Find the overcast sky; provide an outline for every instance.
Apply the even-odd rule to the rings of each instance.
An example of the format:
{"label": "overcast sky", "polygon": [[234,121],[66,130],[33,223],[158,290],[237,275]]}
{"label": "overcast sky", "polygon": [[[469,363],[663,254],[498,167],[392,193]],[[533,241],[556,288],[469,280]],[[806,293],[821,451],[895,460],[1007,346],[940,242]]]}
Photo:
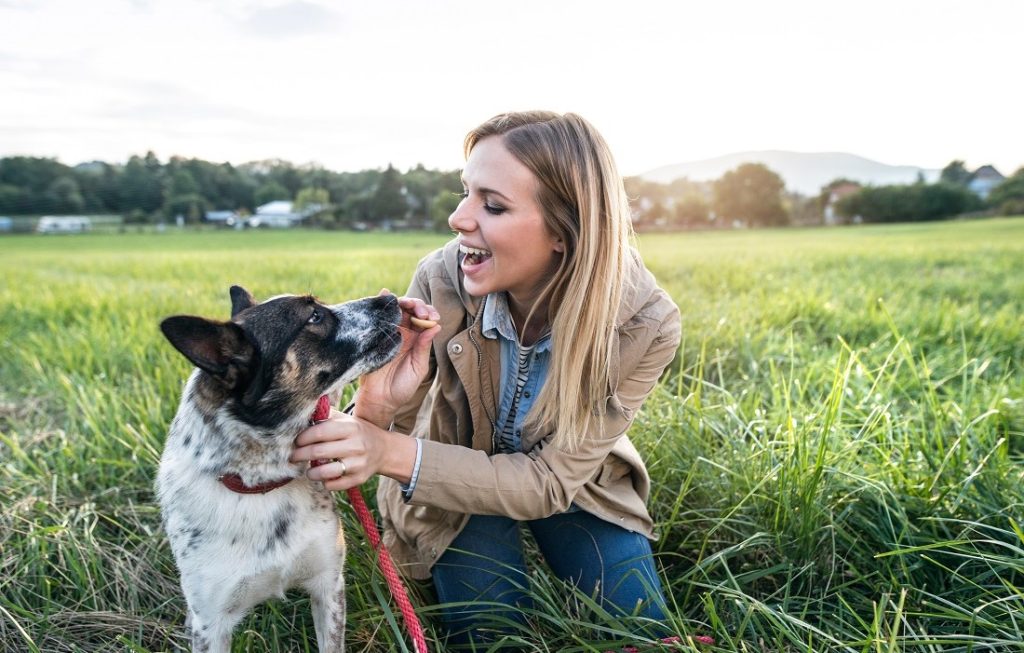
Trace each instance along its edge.
{"label": "overcast sky", "polygon": [[1024,164],[1024,52],[1024,1],[736,1],[666,2],[484,1],[154,0],[0,0],[0,156],[19,154],[53,156],[68,164],[97,159],[118,163],[151,149],[163,160],[172,154],[233,163],[274,157],[346,171],[387,165],[459,168],[465,131],[502,110],[541,108],[581,113],[605,134],[624,174],[745,150],[846,151],[891,164],[940,168],[952,159],[965,159],[970,167],[992,162],[1006,175]]}

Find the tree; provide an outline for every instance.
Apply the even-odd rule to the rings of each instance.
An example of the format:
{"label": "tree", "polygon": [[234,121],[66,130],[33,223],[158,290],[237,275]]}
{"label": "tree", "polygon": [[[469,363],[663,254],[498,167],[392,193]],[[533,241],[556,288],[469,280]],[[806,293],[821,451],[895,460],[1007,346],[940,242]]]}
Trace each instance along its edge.
{"label": "tree", "polygon": [[192,174],[182,166],[180,160],[170,162],[171,175],[165,191],[164,214],[169,218],[174,218],[181,214],[188,223],[195,223],[200,221],[205,212],[207,203],[199,192],[199,186]]}
{"label": "tree", "polygon": [[351,226],[357,223],[370,223],[373,221],[372,214],[372,195],[367,192],[362,192],[348,195],[341,204],[340,208],[337,212],[337,219],[342,224]]}
{"label": "tree", "polygon": [[101,161],[93,161],[80,164],[74,167],[75,178],[81,189],[81,193],[85,202],[84,211],[94,213],[115,213],[120,211],[119,176],[121,169]]}
{"label": "tree", "polygon": [[437,194],[434,198],[431,205],[431,220],[434,230],[441,232],[446,232],[450,231],[448,220],[451,215],[459,205],[462,198],[458,193],[448,191],[444,191]]}
{"label": "tree", "polygon": [[0,183],[0,214],[25,214],[33,212],[33,205],[31,193],[28,191],[13,185]]}
{"label": "tree", "polygon": [[713,184],[713,207],[718,217],[728,220],[737,220],[752,225],[777,226],[787,224],[788,216],[782,204],[782,192],[785,186],[781,177],[761,163],[744,163],[734,170],[728,172]]}
{"label": "tree", "polygon": [[459,172],[442,172],[425,168],[421,163],[403,175],[402,181],[406,191],[406,197],[410,206],[410,215],[425,222],[431,222],[433,218],[433,203],[439,194],[460,192],[462,187]]}
{"label": "tree", "polygon": [[0,184],[7,184],[21,188],[35,194],[43,194],[58,178],[72,175],[72,170],[54,159],[35,157],[14,156],[0,160]]}
{"label": "tree", "polygon": [[789,217],[789,224],[794,225],[819,225],[823,223],[825,205],[822,201],[820,195],[805,196],[795,192],[784,194],[784,205]]}
{"label": "tree", "polygon": [[376,189],[373,194],[371,203],[372,221],[378,223],[395,220],[400,220],[405,218],[408,210],[408,206],[400,173],[390,164],[382,175]]}
{"label": "tree", "polygon": [[676,202],[673,211],[673,223],[679,226],[690,228],[709,225],[710,215],[710,208],[707,202],[702,195],[694,193],[685,196]]}
{"label": "tree", "polygon": [[169,198],[165,206],[165,212],[168,217],[173,218],[179,215],[182,216],[187,223],[197,223],[201,220],[207,209],[207,202],[203,197],[196,193],[188,193]]}
{"label": "tree", "polygon": [[1024,168],[1021,168],[994,188],[988,196],[988,203],[1003,215],[1015,215],[1024,214]]}
{"label": "tree", "polygon": [[[46,158],[17,156],[0,159],[0,186],[3,190],[2,204],[6,206],[4,213],[77,212],[81,210],[81,195],[77,185],[72,189],[66,181],[58,184],[58,180],[64,179],[74,182],[73,170],[53,159]],[[73,209],[67,205],[68,201],[79,208]]]}
{"label": "tree", "polygon": [[70,176],[63,176],[53,181],[45,193],[49,211],[57,213],[80,213],[84,205],[84,201],[82,197],[78,183]]}
{"label": "tree", "polygon": [[956,185],[966,186],[970,180],[971,174],[965,167],[964,161],[960,160],[953,160],[940,172],[940,181],[951,184]]}
{"label": "tree", "polygon": [[976,195],[964,187],[941,182],[936,184],[920,184],[867,187],[838,201],[835,207],[838,214],[848,217],[859,215],[865,222],[905,222],[939,220],[979,208],[980,202]]}
{"label": "tree", "polygon": [[123,211],[138,209],[151,214],[164,204],[164,196],[162,179],[163,175],[158,161],[152,152],[148,152],[144,159],[136,155],[131,157],[125,167],[120,177],[120,204]]}
{"label": "tree", "polygon": [[254,198],[256,207],[273,201],[282,200],[289,200],[292,196],[283,185],[275,181],[270,181],[265,183],[256,190]]}
{"label": "tree", "polygon": [[323,188],[302,188],[296,196],[294,207],[294,211],[299,212],[309,206],[324,208],[330,203],[330,197],[328,191]]}

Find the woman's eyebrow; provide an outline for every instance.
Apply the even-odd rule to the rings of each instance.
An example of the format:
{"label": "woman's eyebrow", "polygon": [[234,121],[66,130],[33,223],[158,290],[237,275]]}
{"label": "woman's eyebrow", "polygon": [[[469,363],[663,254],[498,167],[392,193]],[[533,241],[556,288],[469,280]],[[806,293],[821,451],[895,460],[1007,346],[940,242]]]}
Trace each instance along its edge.
{"label": "woman's eyebrow", "polygon": [[510,198],[499,191],[484,187],[478,189],[479,193],[486,195],[491,194],[496,195],[502,198],[508,202],[512,202],[511,198]]}
{"label": "woman's eyebrow", "polygon": [[[506,201],[510,203],[514,201],[511,198],[497,190],[485,187],[481,187],[477,188],[477,192],[484,195],[491,194],[496,195],[502,198]],[[462,183],[465,188],[469,188],[469,185],[464,178],[460,178]]]}

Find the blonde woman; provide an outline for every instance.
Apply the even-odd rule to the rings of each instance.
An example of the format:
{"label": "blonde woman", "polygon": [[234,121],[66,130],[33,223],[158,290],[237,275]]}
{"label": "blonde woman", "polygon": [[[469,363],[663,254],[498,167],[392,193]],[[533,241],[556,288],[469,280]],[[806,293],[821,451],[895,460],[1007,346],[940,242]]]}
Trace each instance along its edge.
{"label": "blonde woman", "polygon": [[604,139],[579,115],[529,112],[498,115],[469,133],[465,141],[464,198],[448,221],[458,238],[421,260],[402,305],[408,314],[438,321],[439,325],[407,337],[403,353],[387,367],[362,380],[352,416],[341,414],[300,434],[293,460],[332,458],[342,461],[311,469],[307,474],[334,490],[346,489],[381,474],[378,496],[386,542],[397,562],[414,578],[433,578],[441,604],[464,603],[443,612],[454,642],[480,641],[483,612],[517,620],[528,599],[528,583],[520,527],[527,525],[552,572],[598,598],[610,611],[664,619],[665,602],[651,555],[652,521],[644,505],[651,479],[626,433],[634,416],[676,352],[681,337],[678,309],[643,265],[632,245],[630,214],[622,182]]}

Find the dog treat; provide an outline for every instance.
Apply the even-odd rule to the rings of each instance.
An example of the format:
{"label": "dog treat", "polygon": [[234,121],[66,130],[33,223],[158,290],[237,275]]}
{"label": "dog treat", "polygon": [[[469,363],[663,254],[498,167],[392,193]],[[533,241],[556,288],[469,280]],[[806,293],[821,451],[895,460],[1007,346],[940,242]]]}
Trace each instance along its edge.
{"label": "dog treat", "polygon": [[412,324],[417,327],[423,330],[429,329],[437,325],[437,322],[432,320],[418,318],[414,316],[410,318]]}

